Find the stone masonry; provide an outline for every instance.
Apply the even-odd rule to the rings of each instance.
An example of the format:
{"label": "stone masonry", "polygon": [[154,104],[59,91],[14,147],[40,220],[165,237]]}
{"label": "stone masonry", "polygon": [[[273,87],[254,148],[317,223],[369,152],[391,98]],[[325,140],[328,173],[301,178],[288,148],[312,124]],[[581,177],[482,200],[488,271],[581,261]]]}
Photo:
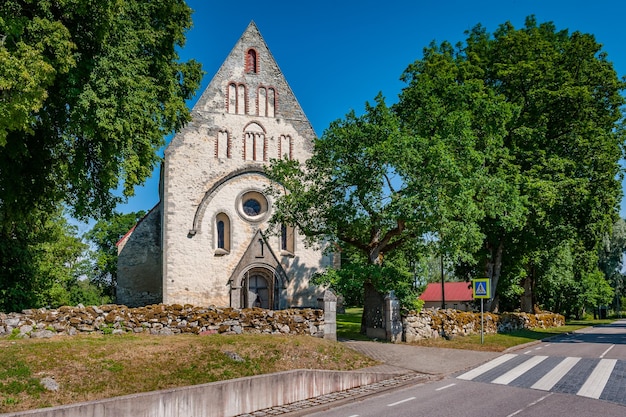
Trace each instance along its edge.
{"label": "stone masonry", "polygon": [[219,308],[213,307],[201,308],[188,305],[169,305],[159,304],[136,308],[131,308],[120,305],[61,307],[57,309],[38,309],[26,310],[21,313],[0,313],[0,336],[10,336],[24,338],[47,338],[58,335],[70,335],[97,333],[108,334],[140,333],[158,335],[169,335],[187,333],[204,335],[217,334],[241,334],[245,333],[266,334],[303,334],[324,338],[324,311],[314,309],[293,309],[277,311],[254,308],[245,309]]}

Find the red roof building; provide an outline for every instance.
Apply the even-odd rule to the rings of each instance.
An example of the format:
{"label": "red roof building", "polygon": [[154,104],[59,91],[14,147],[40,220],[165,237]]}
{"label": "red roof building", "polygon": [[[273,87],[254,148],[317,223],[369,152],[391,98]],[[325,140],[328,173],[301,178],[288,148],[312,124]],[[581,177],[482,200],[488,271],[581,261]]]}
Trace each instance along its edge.
{"label": "red roof building", "polygon": [[[473,310],[473,296],[471,283],[467,282],[448,282],[444,284],[445,308],[453,308],[459,310],[469,311]],[[429,283],[419,299],[424,300],[424,308],[442,308],[442,287],[441,283]]]}

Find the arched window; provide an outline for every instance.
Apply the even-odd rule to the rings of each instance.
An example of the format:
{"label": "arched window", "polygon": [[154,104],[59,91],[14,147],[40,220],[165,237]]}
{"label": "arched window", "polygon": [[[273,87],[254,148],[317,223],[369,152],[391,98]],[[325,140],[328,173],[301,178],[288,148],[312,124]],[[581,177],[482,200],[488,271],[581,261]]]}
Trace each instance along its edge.
{"label": "arched window", "polygon": [[282,223],[281,228],[281,255],[286,256],[293,256],[295,251],[295,231],[293,227]]}
{"label": "arched window", "polygon": [[247,114],[247,102],[246,104],[247,99],[246,86],[243,84],[239,84],[237,87],[237,108],[236,113],[239,114]]}
{"label": "arched window", "polygon": [[216,149],[215,153],[217,158],[231,158],[230,138],[227,130],[221,130],[217,132]]}
{"label": "arched window", "polygon": [[244,129],[244,145],[243,154],[244,160],[253,161],[266,161],[267,159],[265,151],[266,149],[266,138],[264,129],[256,123],[251,123]]}
{"label": "arched window", "polygon": [[279,158],[282,159],[286,159],[290,160],[293,159],[292,156],[292,143],[291,136],[287,135],[280,135],[279,148]]}
{"label": "arched window", "polygon": [[233,82],[228,84],[226,95],[226,112],[232,114],[247,114],[248,109],[247,96],[247,89],[245,84],[241,83],[237,84]]}
{"label": "arched window", "polygon": [[251,48],[247,52],[246,57],[246,61],[245,65],[247,74],[248,73],[258,73],[258,61],[257,54],[256,50],[255,50]]}
{"label": "arched window", "polygon": [[267,92],[267,112],[266,116],[269,117],[275,117],[276,111],[276,92],[274,88],[270,87]]}
{"label": "arched window", "polygon": [[225,241],[225,224],[223,220],[219,220],[217,223],[217,237],[218,235],[217,242],[217,248],[222,249],[224,249]]}
{"label": "arched window", "polygon": [[231,83],[228,85],[227,96],[227,113],[236,114],[237,108],[237,86],[235,83]]}
{"label": "arched window", "polygon": [[224,213],[220,213],[216,216],[215,231],[215,255],[220,256],[225,255],[229,253],[231,244],[230,239],[231,230],[230,229],[230,220],[228,216]]}

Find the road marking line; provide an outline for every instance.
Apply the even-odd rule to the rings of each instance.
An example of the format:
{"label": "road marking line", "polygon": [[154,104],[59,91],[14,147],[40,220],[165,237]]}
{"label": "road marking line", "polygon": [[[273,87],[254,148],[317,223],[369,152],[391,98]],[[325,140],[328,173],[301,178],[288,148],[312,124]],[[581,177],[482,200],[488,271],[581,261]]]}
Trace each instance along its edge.
{"label": "road marking line", "polygon": [[576,395],[592,398],[599,399],[599,398],[603,391],[617,362],[617,359],[601,359],[591,374]]}
{"label": "road marking line", "polygon": [[393,403],[386,405],[389,407],[390,407],[404,403],[415,399],[417,397],[411,397],[406,399]]}
{"label": "road marking line", "polygon": [[529,408],[535,405],[552,395],[552,393],[550,393],[546,395],[533,402],[532,402],[523,408],[518,410],[513,413],[512,413],[505,417],[512,417]]}
{"label": "road marking line", "polygon": [[601,359],[604,358],[604,357],[611,349],[615,347],[614,343],[613,345],[612,345],[601,354],[600,357]]}
{"label": "road marking line", "polygon": [[575,357],[567,357],[556,366],[533,385],[530,387],[533,389],[548,391],[552,389],[556,384],[572,367],[578,363],[581,358]]}
{"label": "road marking line", "polygon": [[435,390],[438,391],[443,390],[451,387],[456,385],[455,383],[451,383],[451,384],[438,388]]}
{"label": "road marking line", "polygon": [[526,361],[492,381],[492,383],[497,384],[506,385],[508,384],[544,360],[548,358],[547,356],[541,356],[537,355],[539,356],[534,356],[530,359]]}
{"label": "road marking line", "polygon": [[461,375],[457,376],[458,379],[471,380],[513,358],[518,355],[512,354],[505,354],[501,356],[476,368]]}

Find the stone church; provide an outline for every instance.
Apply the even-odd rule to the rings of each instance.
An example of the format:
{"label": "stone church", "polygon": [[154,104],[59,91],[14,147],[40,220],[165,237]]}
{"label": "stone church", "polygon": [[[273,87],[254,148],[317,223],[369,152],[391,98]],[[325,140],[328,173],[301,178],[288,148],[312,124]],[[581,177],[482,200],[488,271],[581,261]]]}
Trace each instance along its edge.
{"label": "stone church", "polygon": [[263,167],[273,158],[286,158],[304,161],[311,155],[315,133],[255,24],[251,22],[193,108],[192,121],[173,138],[164,153],[159,189],[160,201],[118,244],[117,303],[131,306],[159,303],[243,308],[253,306],[271,309],[315,306],[323,290],[309,283],[311,275],[332,264],[332,255],[324,255],[321,250],[305,246],[303,237],[289,225],[283,225],[276,233],[268,230],[274,202],[264,191],[270,184]]}

